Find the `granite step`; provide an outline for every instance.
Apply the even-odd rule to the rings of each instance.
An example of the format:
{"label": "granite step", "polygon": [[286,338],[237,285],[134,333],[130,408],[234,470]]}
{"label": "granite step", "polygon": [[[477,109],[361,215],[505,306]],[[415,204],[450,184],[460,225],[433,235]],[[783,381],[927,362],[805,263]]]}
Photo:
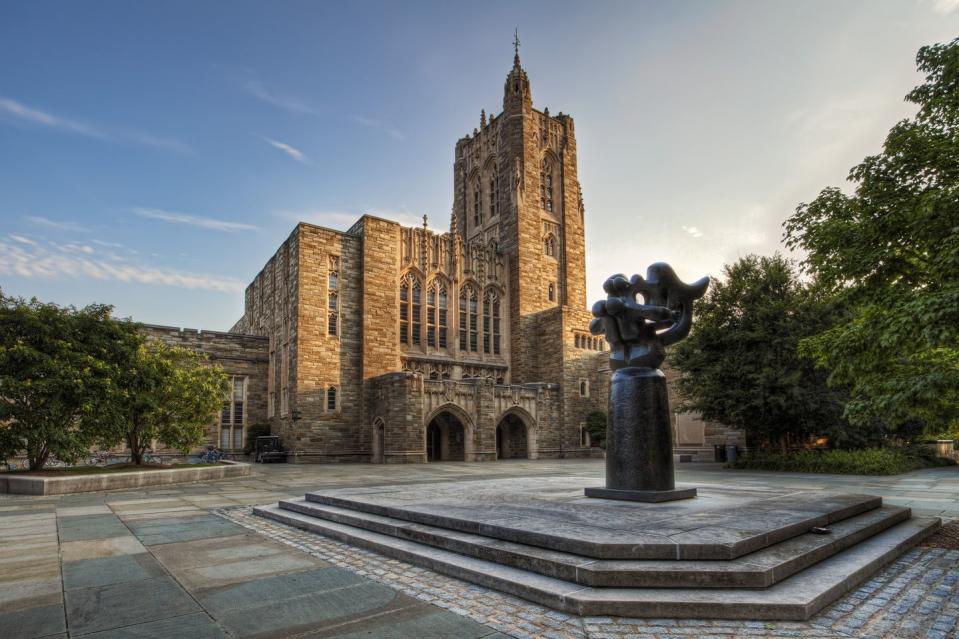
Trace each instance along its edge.
{"label": "granite step", "polygon": [[831,535],[806,533],[730,561],[702,560],[602,560],[402,520],[298,499],[278,502],[282,509],[403,539],[584,585],[598,587],[730,587],[765,588],[855,544],[910,518],[909,508],[884,507],[851,517],[831,525]]}
{"label": "granite step", "polygon": [[[469,495],[453,494],[449,500],[437,500],[427,496],[415,501],[405,499],[406,493],[418,497],[418,488],[397,486],[330,490],[305,494],[306,501],[385,517],[598,559],[731,560],[806,533],[813,527],[827,526],[883,506],[881,498],[869,495],[839,494],[818,494],[812,500],[806,491],[767,499],[755,499],[735,508],[703,510],[693,500],[648,505],[582,497],[579,501],[559,505],[546,500],[511,501],[506,497],[499,503],[468,503]],[[432,485],[430,489],[441,490],[442,485]]]}
{"label": "granite step", "polygon": [[804,620],[858,585],[937,529],[941,523],[938,518],[913,518],[893,526],[765,589],[735,588],[600,588],[588,586],[457,553],[412,541],[283,509],[277,505],[254,508],[256,514],[289,525],[318,533],[329,538],[516,596],[559,610],[578,615],[609,615],[654,618],[703,618],[769,620]]}

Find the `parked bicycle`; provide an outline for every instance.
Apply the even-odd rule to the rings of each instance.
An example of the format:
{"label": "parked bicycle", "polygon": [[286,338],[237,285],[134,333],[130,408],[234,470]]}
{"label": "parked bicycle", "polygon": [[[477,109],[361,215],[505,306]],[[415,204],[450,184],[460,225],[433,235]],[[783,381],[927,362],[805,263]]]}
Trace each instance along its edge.
{"label": "parked bicycle", "polygon": [[208,446],[207,450],[199,456],[201,461],[208,463],[216,463],[224,459],[226,455],[224,451],[218,448],[212,446]]}

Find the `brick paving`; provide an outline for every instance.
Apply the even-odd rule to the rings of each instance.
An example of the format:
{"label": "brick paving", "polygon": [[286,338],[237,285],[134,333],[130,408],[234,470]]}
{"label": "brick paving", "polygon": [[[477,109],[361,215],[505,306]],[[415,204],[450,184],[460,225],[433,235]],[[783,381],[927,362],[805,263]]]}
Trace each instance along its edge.
{"label": "brick paving", "polygon": [[384,584],[418,600],[428,602],[518,639],[727,639],[736,637],[842,639],[920,638],[947,639],[959,636],[959,551],[923,547],[914,549],[857,589],[806,622],[759,622],[716,620],[639,619],[615,617],[578,617],[520,599],[256,516],[248,506],[234,506],[213,510],[224,518],[333,564]]}

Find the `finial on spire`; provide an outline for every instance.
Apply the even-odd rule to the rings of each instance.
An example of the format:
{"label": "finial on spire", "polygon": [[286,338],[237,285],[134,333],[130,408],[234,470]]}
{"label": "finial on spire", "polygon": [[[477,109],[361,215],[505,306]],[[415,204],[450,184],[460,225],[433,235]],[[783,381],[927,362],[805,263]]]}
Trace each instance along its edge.
{"label": "finial on spire", "polygon": [[428,217],[425,213],[423,216],[423,226],[424,230],[426,230],[428,225]]}
{"label": "finial on spire", "polygon": [[519,53],[520,41],[518,37],[518,27],[514,31],[514,66],[518,67],[520,66]]}

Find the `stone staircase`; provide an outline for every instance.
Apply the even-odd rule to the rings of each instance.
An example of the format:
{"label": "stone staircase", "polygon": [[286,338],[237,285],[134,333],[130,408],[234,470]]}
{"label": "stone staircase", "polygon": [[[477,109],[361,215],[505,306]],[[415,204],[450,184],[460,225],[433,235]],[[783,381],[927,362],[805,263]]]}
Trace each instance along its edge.
{"label": "stone staircase", "polygon": [[[721,487],[700,487],[701,498],[666,504],[640,504],[581,498],[582,486],[540,478],[520,481],[533,487],[512,492],[502,480],[336,490],[308,493],[305,497],[255,509],[255,514],[574,614],[745,619],[805,619],[856,586],[940,526],[938,518],[913,519],[908,508],[881,505],[881,498],[865,495],[790,493],[767,494]],[[828,535],[811,532],[816,527],[828,527]]]}

